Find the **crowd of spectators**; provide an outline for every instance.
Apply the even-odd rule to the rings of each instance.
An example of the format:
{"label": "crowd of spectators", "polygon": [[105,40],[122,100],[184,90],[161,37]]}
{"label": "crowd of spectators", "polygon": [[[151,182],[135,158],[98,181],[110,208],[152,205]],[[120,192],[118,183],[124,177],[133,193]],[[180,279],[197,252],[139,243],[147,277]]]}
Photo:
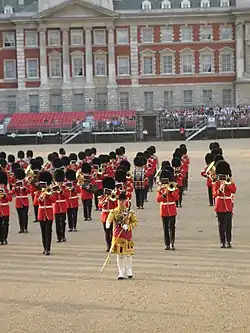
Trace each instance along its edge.
{"label": "crowd of spectators", "polygon": [[218,127],[246,127],[250,125],[249,116],[250,118],[250,106],[244,106],[235,107],[229,106],[222,107],[216,106],[212,108],[206,107],[199,107],[171,109],[165,109],[162,114],[163,120],[163,125],[165,129],[178,129],[181,127],[187,128],[191,128],[202,121],[206,120],[209,116],[213,115],[215,117],[216,121]]}
{"label": "crowd of spectators", "polygon": [[95,132],[120,132],[131,131],[135,131],[136,126],[136,122],[135,117],[128,118],[122,117],[116,117],[118,118],[103,119],[97,120],[99,121],[95,120],[91,123],[92,131]]}

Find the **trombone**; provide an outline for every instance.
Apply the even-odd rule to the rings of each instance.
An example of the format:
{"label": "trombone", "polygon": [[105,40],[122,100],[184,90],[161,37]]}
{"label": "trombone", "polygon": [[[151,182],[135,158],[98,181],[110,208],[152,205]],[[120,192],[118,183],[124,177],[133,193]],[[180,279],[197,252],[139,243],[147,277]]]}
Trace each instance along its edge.
{"label": "trombone", "polygon": [[178,188],[178,184],[174,182],[170,182],[167,184],[163,184],[159,187],[158,192],[161,192],[161,194],[167,194],[169,192],[173,192]]}

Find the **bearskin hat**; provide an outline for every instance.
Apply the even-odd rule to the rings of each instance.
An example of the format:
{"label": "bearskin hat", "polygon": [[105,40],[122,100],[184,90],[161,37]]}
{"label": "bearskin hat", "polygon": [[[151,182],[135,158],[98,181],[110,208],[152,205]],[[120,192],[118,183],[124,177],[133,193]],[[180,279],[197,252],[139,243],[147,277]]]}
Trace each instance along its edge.
{"label": "bearskin hat", "polygon": [[169,170],[162,170],[160,174],[160,179],[161,183],[165,184],[164,183],[164,179],[166,184],[166,179],[168,179],[170,183],[171,182],[174,180],[174,176],[173,172],[172,172]]}
{"label": "bearskin hat", "polygon": [[218,155],[215,155],[214,159],[215,164],[216,166],[217,162],[224,160],[223,156],[219,154],[217,154]]}
{"label": "bearskin hat", "polygon": [[85,174],[90,174],[91,172],[91,165],[88,163],[84,162],[81,167],[81,171]]}
{"label": "bearskin hat", "polygon": [[120,193],[118,199],[121,200],[127,200],[126,193],[125,191],[124,191]]}
{"label": "bearskin hat", "polygon": [[0,158],[6,159],[6,153],[2,151],[1,153],[0,151]]}
{"label": "bearskin hat", "polygon": [[149,159],[151,157],[151,153],[150,152],[146,150],[147,151],[143,151],[145,152],[143,153],[146,159]]}
{"label": "bearskin hat", "polygon": [[121,146],[120,149],[123,155],[124,155],[126,151],[124,146]]}
{"label": "bearskin hat", "polygon": [[42,166],[40,162],[38,161],[40,160],[35,159],[34,160],[30,162],[31,168],[33,170],[41,170],[42,168]]}
{"label": "bearskin hat", "polygon": [[82,160],[86,158],[86,156],[85,152],[81,151],[78,153],[78,156],[79,160]]}
{"label": "bearskin hat", "polygon": [[39,177],[39,181],[42,182],[46,182],[48,186],[49,185],[52,183],[52,176],[50,172],[46,171],[42,171],[41,173],[40,171]]}
{"label": "bearskin hat", "polygon": [[119,148],[118,147],[115,151],[115,152],[117,156],[121,156],[122,154],[122,150]]}
{"label": "bearskin hat", "polygon": [[59,169],[57,170],[55,170],[54,175],[54,180],[57,182],[63,182],[65,179],[65,174],[63,170]]}
{"label": "bearskin hat", "polygon": [[121,169],[122,168],[118,169],[117,169],[115,173],[115,178],[116,182],[120,182],[125,183],[126,181],[126,171]]}
{"label": "bearskin hat", "polygon": [[208,164],[212,163],[214,160],[214,155],[210,153],[207,153],[205,156],[205,163]]}
{"label": "bearskin hat", "polygon": [[149,151],[152,157],[153,154],[154,156],[154,149],[151,147],[149,147],[148,149],[147,147],[147,151]]}
{"label": "bearskin hat", "polygon": [[142,152],[138,152],[136,155],[136,157],[144,157],[144,153]]}
{"label": "bearskin hat", "polygon": [[55,158],[59,158],[59,156],[58,152],[52,152],[53,157]]}
{"label": "bearskin hat", "polygon": [[103,188],[110,189],[112,190],[115,189],[115,182],[114,178],[110,177],[107,177],[103,179],[102,182]]}
{"label": "bearskin hat", "polygon": [[172,160],[172,167],[177,168],[181,166],[181,159],[177,157],[174,157]]}
{"label": "bearskin hat", "polygon": [[91,151],[88,147],[86,150],[85,148],[85,155],[89,157],[90,155],[91,157]]}
{"label": "bearskin hat", "polygon": [[33,151],[31,150],[27,150],[26,153],[26,158],[33,158]]}
{"label": "bearskin hat", "polygon": [[138,167],[143,167],[141,166],[145,165],[145,163],[144,156],[141,157],[137,156],[134,158],[134,165]]}
{"label": "bearskin hat", "polygon": [[183,146],[179,148],[181,152],[182,155],[186,155],[187,153],[187,148]]}
{"label": "bearskin hat", "polygon": [[110,161],[110,156],[106,154],[104,156],[104,162],[102,163],[109,163]]}
{"label": "bearskin hat", "polygon": [[181,159],[182,156],[183,155],[178,152],[174,152],[173,154],[173,158],[176,158]]}
{"label": "bearskin hat", "polygon": [[73,161],[77,162],[77,158],[78,160],[77,155],[78,154],[73,153],[70,153],[69,156],[69,160],[72,162]]}
{"label": "bearskin hat", "polygon": [[230,164],[223,160],[220,161],[218,161],[215,168],[216,168],[216,173],[217,175],[221,174],[226,175],[230,175],[231,173]]}
{"label": "bearskin hat", "polygon": [[109,154],[110,159],[116,159],[116,153],[113,151],[112,150]]}
{"label": "bearskin hat", "polygon": [[59,154],[62,155],[66,155],[65,149],[64,148],[60,148],[59,150]]}
{"label": "bearskin hat", "polygon": [[92,161],[92,165],[95,166],[93,165],[98,165],[100,168],[101,164],[101,159],[96,157],[96,159],[95,157]]}
{"label": "bearskin hat", "polygon": [[[104,156],[106,155],[100,154],[98,158],[99,158],[100,162],[100,164],[106,163],[104,161],[105,157]],[[100,165],[98,164],[94,163],[96,164],[94,165]],[[93,161],[95,159],[94,157]],[[93,165],[93,162],[92,163]]]}
{"label": "bearskin hat", "polygon": [[51,152],[50,155],[49,153],[47,158],[49,162],[52,162],[53,158],[54,160],[54,156]]}
{"label": "bearskin hat", "polygon": [[37,160],[38,160],[42,167],[44,163],[44,162],[43,158],[40,156],[39,156],[34,159]]}
{"label": "bearskin hat", "polygon": [[64,155],[64,156],[61,157],[61,161],[63,166],[65,167],[69,166],[70,162],[70,161],[69,157]]}
{"label": "bearskin hat", "polygon": [[93,147],[90,149],[91,153],[92,154],[96,155],[97,151],[95,147]]}
{"label": "bearskin hat", "polygon": [[8,181],[8,178],[6,172],[0,170],[0,184],[7,185]]}
{"label": "bearskin hat", "polygon": [[2,168],[6,168],[7,164],[7,161],[5,159],[1,158],[0,159],[0,167]]}
{"label": "bearskin hat", "polygon": [[151,146],[149,147],[152,151],[154,155],[156,153],[156,149],[155,146]]}
{"label": "bearskin hat", "polygon": [[14,163],[15,161],[15,156],[13,154],[9,154],[7,158],[8,163]]}
{"label": "bearskin hat", "polygon": [[18,150],[17,157],[20,159],[24,159],[25,158],[25,154],[24,151],[20,150],[19,152]]}
{"label": "bearskin hat", "polygon": [[180,144],[179,148],[187,148],[186,144]]}
{"label": "bearskin hat", "polygon": [[16,162],[15,162],[11,164],[11,169],[12,173],[15,173],[16,170],[21,168],[20,164]]}
{"label": "bearskin hat", "polygon": [[212,150],[216,150],[220,148],[220,146],[218,142],[213,142],[209,144],[209,148],[212,152]]}
{"label": "bearskin hat", "polygon": [[65,172],[65,176],[68,181],[72,181],[72,182],[76,180],[76,172],[74,170],[70,169]]}
{"label": "bearskin hat", "polygon": [[25,176],[25,171],[23,169],[19,168],[14,172],[14,174],[17,180],[21,180],[25,179],[26,175]]}
{"label": "bearskin hat", "polygon": [[56,159],[55,157],[52,161],[52,164],[53,168],[58,169],[62,167],[63,166],[62,163],[61,159],[58,157]]}
{"label": "bearskin hat", "polygon": [[176,148],[174,154],[181,156],[183,155],[183,152],[181,148]]}
{"label": "bearskin hat", "polygon": [[128,173],[130,170],[131,166],[130,162],[126,160],[122,160],[120,163],[120,166],[123,166],[127,171]]}
{"label": "bearskin hat", "polygon": [[161,169],[163,170],[168,168],[166,167],[170,167],[171,165],[169,161],[162,161],[161,165]]}

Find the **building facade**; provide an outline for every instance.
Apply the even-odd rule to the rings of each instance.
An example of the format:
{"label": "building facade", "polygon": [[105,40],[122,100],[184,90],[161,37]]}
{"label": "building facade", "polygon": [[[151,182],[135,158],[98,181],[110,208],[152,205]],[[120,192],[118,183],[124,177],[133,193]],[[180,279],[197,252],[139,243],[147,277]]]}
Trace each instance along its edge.
{"label": "building facade", "polygon": [[1,8],[0,21],[0,111],[12,113],[17,112],[28,112],[94,110],[121,110],[134,109],[151,112],[170,107],[185,107],[207,105],[221,105],[250,104],[250,1],[243,0],[219,0],[98,0],[94,1],[76,0],[13,0]]}

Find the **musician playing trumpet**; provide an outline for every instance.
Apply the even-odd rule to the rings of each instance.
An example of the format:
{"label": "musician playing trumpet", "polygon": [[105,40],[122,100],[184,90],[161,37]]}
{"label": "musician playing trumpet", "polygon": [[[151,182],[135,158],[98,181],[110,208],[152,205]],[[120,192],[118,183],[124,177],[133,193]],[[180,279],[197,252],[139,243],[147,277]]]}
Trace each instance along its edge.
{"label": "musician playing trumpet", "polygon": [[215,174],[214,157],[214,155],[210,153],[207,153],[205,156],[205,161],[206,165],[204,169],[202,170],[201,175],[202,177],[206,178],[206,182],[208,193],[208,197],[210,206],[213,206],[214,204],[213,191],[212,192],[213,182],[213,178]]}
{"label": "musician playing trumpet", "polygon": [[179,199],[179,193],[178,184],[174,183],[174,175],[172,169],[162,170],[160,177],[160,186],[157,192],[156,200],[160,205],[160,214],[162,219],[163,225],[164,234],[165,250],[175,250],[175,228],[177,211],[176,208],[176,203]]}
{"label": "musician playing trumpet", "polygon": [[67,183],[65,183],[65,185],[69,192],[69,196],[67,202],[67,212],[69,232],[76,231],[77,231],[77,220],[79,203],[78,196],[81,190],[79,185],[77,183],[76,176],[76,172],[73,170],[69,169],[65,172],[66,180],[67,178]]}
{"label": "musician playing trumpet", "polygon": [[93,192],[91,188],[94,184],[95,180],[91,177],[91,166],[89,163],[85,162],[82,165],[81,170],[82,172],[80,178],[79,185],[81,185],[81,197],[83,205],[84,221],[92,220],[92,210]]}
{"label": "musician playing trumpet", "polygon": [[213,186],[213,195],[215,199],[215,211],[217,215],[219,232],[221,248],[231,248],[232,232],[232,223],[233,201],[233,196],[236,192],[236,185],[232,179],[232,175],[230,165],[226,161],[222,160],[216,164],[216,171],[217,179]]}
{"label": "musician playing trumpet", "polygon": [[5,172],[1,170],[0,173],[0,244],[3,245],[8,244],[8,240],[9,222],[10,210],[9,203],[12,201],[12,197],[7,187],[8,179],[6,172]]}

